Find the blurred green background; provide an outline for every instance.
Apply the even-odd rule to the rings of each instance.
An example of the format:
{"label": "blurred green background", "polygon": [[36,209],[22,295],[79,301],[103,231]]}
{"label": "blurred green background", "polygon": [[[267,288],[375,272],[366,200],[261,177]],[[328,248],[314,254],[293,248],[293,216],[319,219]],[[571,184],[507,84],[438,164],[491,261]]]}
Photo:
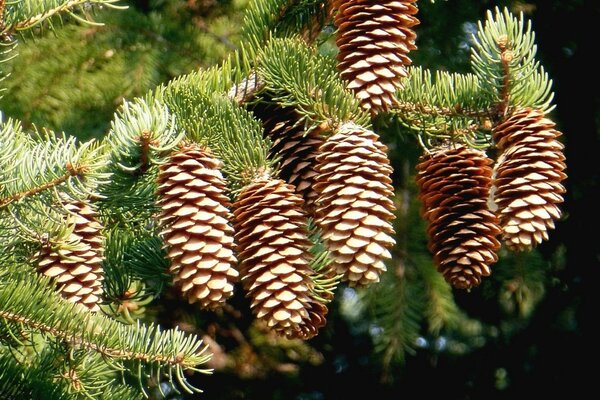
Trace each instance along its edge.
{"label": "blurred green background", "polygon": [[[593,370],[583,363],[595,364],[595,343],[592,339],[592,291],[600,260],[598,241],[599,169],[595,161],[600,149],[600,88],[595,58],[598,48],[600,8],[599,0],[486,1],[482,0],[421,1],[420,5],[417,50],[412,56],[414,64],[460,72],[469,71],[469,38],[487,9],[503,5],[532,19],[538,46],[538,57],[554,81],[556,109],[551,116],[564,134],[568,178],[564,216],[548,241],[533,253],[515,257],[504,253],[491,278],[472,292],[454,291],[455,302],[438,301],[439,311],[420,304],[419,296],[438,281],[430,279],[433,266],[425,247],[424,224],[419,218],[413,176],[419,148],[412,138],[383,137],[390,146],[401,216],[396,223],[399,241],[393,264],[380,287],[360,293],[341,287],[330,311],[329,322],[318,337],[306,343],[279,341],[252,326],[244,298],[237,296],[224,314],[201,313],[165,295],[148,315],[167,326],[177,325],[204,336],[214,351],[214,376],[194,376],[189,378],[205,391],[198,399],[335,399],[358,398],[363,391],[378,399],[415,398],[438,396],[450,399],[522,398],[526,396],[563,395],[577,398],[594,385]],[[177,76],[216,63],[238,45],[238,34],[247,0],[131,0],[126,11],[98,11],[96,18],[103,26],[70,24],[34,39],[25,37],[18,46],[18,56],[7,64],[11,74],[3,84],[8,88],[0,102],[2,114],[23,120],[26,126],[36,125],[76,135],[83,139],[102,136],[109,128],[112,115],[124,99],[131,99]],[[413,316],[430,313],[428,319]]]}

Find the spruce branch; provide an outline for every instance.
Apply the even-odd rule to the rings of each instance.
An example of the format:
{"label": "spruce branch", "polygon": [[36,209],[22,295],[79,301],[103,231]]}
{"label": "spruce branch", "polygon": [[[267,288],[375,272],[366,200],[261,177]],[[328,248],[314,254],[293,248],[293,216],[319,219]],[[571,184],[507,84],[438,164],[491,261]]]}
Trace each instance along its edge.
{"label": "spruce branch", "polygon": [[501,285],[498,292],[498,300],[504,311],[510,314],[514,314],[518,317],[524,319],[530,317],[538,304],[543,298],[545,294],[548,281],[548,265],[537,251],[522,253],[516,253],[512,252],[501,259],[501,263],[494,277]]}
{"label": "spruce branch", "polygon": [[5,348],[0,347],[0,397],[4,399],[22,399],[75,400],[83,397],[101,400],[138,400],[143,397],[140,392],[127,385],[119,383],[117,372],[109,369],[100,357],[87,354],[80,351],[69,351],[67,346],[59,344],[45,343],[42,349],[34,352],[35,356],[29,360],[22,360],[12,354]]}
{"label": "spruce branch", "polygon": [[316,226],[312,220],[309,220],[308,228],[309,232],[309,238],[312,243],[310,251],[312,257],[310,265],[314,274],[310,277],[314,284],[312,292],[313,298],[323,304],[327,304],[333,300],[335,291],[342,280],[342,274],[336,274],[334,270],[331,266],[331,261],[329,252],[322,239],[320,230]]}
{"label": "spruce branch", "polygon": [[418,294],[422,292],[419,281],[415,277],[415,271],[399,264],[392,273],[384,274],[379,285],[372,286],[366,295],[373,317],[374,329],[371,331],[377,352],[381,354],[384,368],[384,378],[389,378],[390,370],[393,363],[404,363],[407,354],[415,352],[416,340],[419,336],[423,307],[423,298]]}
{"label": "spruce branch", "polygon": [[410,75],[403,81],[404,89],[397,91],[398,106],[393,111],[397,114],[415,112],[435,116],[480,118],[490,116],[493,111],[492,104],[486,103],[485,99],[481,100],[481,85],[479,77],[473,74],[452,73],[445,71],[434,71],[419,66],[415,67],[407,67]]}
{"label": "spruce branch", "polygon": [[112,163],[126,173],[137,175],[147,172],[151,165],[160,165],[168,154],[183,138],[185,133],[177,127],[174,115],[162,104],[157,101],[146,101],[142,99],[138,99],[132,102],[124,102],[111,124],[111,129],[105,139]]}
{"label": "spruce branch", "polygon": [[449,285],[430,262],[420,266],[418,270],[424,285],[425,293],[425,305],[424,310],[429,332],[437,336],[444,328],[449,329],[453,329],[458,322],[460,311],[454,300],[452,289]]}
{"label": "spruce branch", "polygon": [[551,88],[553,83],[548,77],[540,63],[535,59],[537,48],[535,44],[535,35],[531,28],[531,21],[525,21],[522,12],[518,19],[506,9],[501,10],[496,8],[494,13],[488,11],[485,24],[479,22],[477,34],[473,36],[474,44],[471,55],[471,64],[475,74],[480,80],[483,95],[496,106],[495,118],[500,118],[514,108],[529,107],[549,112],[553,109],[552,101],[553,95]]}
{"label": "spruce branch", "polygon": [[420,138],[426,149],[444,141],[462,142],[478,148],[486,148],[491,144],[490,127],[490,120],[495,116],[496,110],[495,105],[482,95],[481,81],[475,74],[467,74],[451,73],[444,71],[432,71],[419,67],[411,67],[409,76],[404,82],[405,88],[396,94],[398,103],[392,114],[403,125],[409,129],[418,133]]}
{"label": "spruce branch", "polygon": [[63,175],[55,178],[36,187],[34,187],[24,192],[16,193],[9,197],[0,200],[0,209],[13,202],[18,201],[26,197],[30,197],[49,189],[57,186],[65,182],[72,177],[82,177],[87,171],[87,167],[76,165],[75,166],[68,162],[67,163],[64,168],[66,171]]}
{"label": "spruce branch", "polygon": [[300,34],[308,43],[312,43],[316,38],[318,34],[331,16],[332,4],[331,0],[252,0],[248,7],[244,20],[244,25],[242,31],[242,41],[257,49],[264,45],[273,37],[285,38],[294,37]]}
{"label": "spruce branch", "polygon": [[[231,53],[220,65],[197,71],[177,77],[169,82],[158,87],[154,94],[155,98],[163,102],[165,98],[172,98],[178,95],[179,92],[185,92],[189,87],[193,87],[200,93],[211,94],[218,94],[226,96],[233,100],[237,97],[251,97],[256,89],[262,85],[260,77],[256,75],[255,68],[257,54],[257,50],[251,47],[246,44],[242,43],[239,49]],[[235,101],[239,104],[241,101]]]}
{"label": "spruce branch", "polygon": [[[118,369],[125,369],[124,362],[129,361],[134,362],[138,367],[138,379],[142,379],[147,370],[157,375],[164,371],[170,376],[176,375],[185,390],[189,391],[196,390],[188,385],[183,378],[183,370],[191,370],[206,373],[211,371],[195,368],[199,364],[205,363],[211,356],[206,354],[206,348],[198,338],[184,334],[176,329],[164,331],[157,325],[124,325],[101,315],[91,313],[60,298],[51,288],[45,279],[32,277],[28,279],[2,281],[0,285],[0,318],[10,322],[20,324],[28,329],[48,334],[77,348],[95,352],[103,356],[105,360]],[[21,296],[22,293],[29,293],[27,297]]]}
{"label": "spruce branch", "polygon": [[265,81],[265,88],[269,93],[270,97],[284,107],[290,106],[295,108],[300,115],[307,117],[307,125],[312,128],[324,124],[328,130],[333,130],[344,122],[351,121],[366,127],[370,127],[370,116],[359,107],[358,102],[352,93],[346,89],[344,83],[336,72],[335,61],[318,54],[301,41],[296,39],[272,39],[260,53],[258,71]]}
{"label": "spruce branch", "polygon": [[165,287],[172,282],[172,277],[168,272],[169,264],[162,240],[150,232],[125,229],[121,226],[113,226],[106,232],[105,257],[103,264],[105,276],[104,283],[104,297],[105,301],[102,307],[109,314],[127,323],[134,324],[135,320],[143,317],[147,305],[161,295]]}
{"label": "spruce branch", "polygon": [[146,283],[149,288],[158,295],[162,292],[163,287],[167,285],[171,280],[171,276],[168,272],[169,264],[167,260],[167,255],[161,239],[156,236],[149,236],[151,237],[137,238],[132,242],[130,247],[123,258],[123,265],[127,270],[131,271],[132,276]]}
{"label": "spruce branch", "polygon": [[58,15],[67,14],[79,21],[90,24],[95,24],[86,12],[90,6],[102,6],[115,9],[122,9],[127,8],[116,4],[118,0],[29,0],[18,0],[8,5],[5,9],[3,24],[3,29],[0,34],[5,37],[17,32],[27,30],[39,25]]}
{"label": "spruce branch", "polygon": [[6,399],[29,399],[42,398],[50,400],[63,400],[72,399],[73,397],[69,392],[69,388],[63,380],[53,381],[53,376],[55,372],[52,367],[52,362],[55,356],[49,351],[44,351],[38,355],[38,362],[29,364],[18,361],[7,349],[0,346],[0,397]]}
{"label": "spruce branch", "polygon": [[235,104],[223,94],[211,94],[204,91],[204,88],[189,84],[180,84],[176,87],[162,93],[162,99],[176,116],[181,127],[185,129],[189,138],[194,141],[211,149],[214,154],[224,162],[223,171],[230,184],[231,193],[236,193],[247,184],[256,176],[266,171],[275,171],[275,162],[267,157],[271,142],[263,138],[262,128],[259,122],[253,118],[251,113]]}
{"label": "spruce branch", "polygon": [[108,160],[106,170],[112,178],[98,189],[103,198],[99,205],[104,218],[111,223],[143,230],[147,228],[155,211],[154,198],[156,187],[157,166],[163,163],[169,153],[181,141],[185,134],[176,124],[175,117],[164,104],[154,100],[137,99],[131,102],[125,102],[116,114],[111,124],[111,128],[103,142]]}
{"label": "spruce branch", "polygon": [[[0,33],[0,83],[4,81],[8,76],[4,71],[2,67],[2,64],[6,63],[14,58],[17,54],[12,52],[17,46],[17,41],[12,38],[13,37],[2,35]],[[2,97],[3,92],[7,90],[5,87],[0,87],[0,97]],[[3,28],[2,22],[0,19],[0,32]],[[1,3],[2,5],[5,3]],[[0,16],[1,19],[1,13]]]}
{"label": "spruce branch", "polygon": [[[133,324],[136,320],[144,316],[145,306],[159,296],[165,280],[162,276],[166,274],[167,265],[164,265],[164,259],[144,260],[148,263],[140,262],[143,271],[153,270],[151,275],[140,278],[133,269],[130,260],[135,256],[137,248],[148,240],[146,237],[140,237],[129,231],[114,227],[105,233],[105,259],[103,263],[104,277],[104,297],[105,301],[102,307],[108,314],[127,323]],[[157,250],[160,251],[160,243],[157,243]],[[162,264],[163,270],[159,269]]]}
{"label": "spruce branch", "polygon": [[46,204],[50,207],[56,198],[52,196],[39,197],[59,187],[76,197],[83,198],[90,196],[98,196],[97,187],[106,180],[107,174],[102,170],[106,164],[106,159],[103,154],[103,148],[93,140],[79,144],[75,138],[56,134],[49,131],[34,132],[33,138],[23,133],[19,124],[13,124],[10,120],[2,127],[3,136],[7,138],[6,146],[14,152],[6,154],[0,159],[3,164],[11,164],[13,166],[0,171],[0,209],[10,205],[20,204],[24,199],[36,197],[46,199]]}

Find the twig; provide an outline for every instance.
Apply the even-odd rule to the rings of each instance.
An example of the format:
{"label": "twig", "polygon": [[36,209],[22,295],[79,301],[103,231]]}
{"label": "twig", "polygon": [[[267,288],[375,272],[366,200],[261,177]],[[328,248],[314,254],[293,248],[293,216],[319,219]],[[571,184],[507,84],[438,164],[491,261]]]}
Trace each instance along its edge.
{"label": "twig", "polygon": [[501,94],[501,100],[498,106],[498,112],[500,116],[504,116],[506,113],[509,105],[510,87],[510,68],[509,64],[513,57],[513,52],[507,48],[508,38],[504,35],[499,38],[497,42],[498,46],[501,51],[500,59],[501,59],[503,74],[503,80]]}
{"label": "twig", "polygon": [[79,176],[86,172],[87,172],[87,168],[83,166],[75,165],[67,162],[66,169],[66,173],[50,181],[39,186],[23,192],[17,193],[9,197],[0,200],[0,209],[10,204],[23,198],[32,196],[51,188],[59,185],[65,182],[70,178],[75,176]]}
{"label": "twig", "polygon": [[40,322],[35,321],[12,312],[6,311],[0,311],[0,318],[25,325],[37,330],[47,333],[59,338],[72,345],[80,346],[97,352],[105,356],[112,358],[119,358],[149,362],[158,362],[173,365],[185,365],[185,359],[184,355],[180,353],[174,356],[152,355],[141,352],[133,352],[102,346],[68,332],[63,331]]}

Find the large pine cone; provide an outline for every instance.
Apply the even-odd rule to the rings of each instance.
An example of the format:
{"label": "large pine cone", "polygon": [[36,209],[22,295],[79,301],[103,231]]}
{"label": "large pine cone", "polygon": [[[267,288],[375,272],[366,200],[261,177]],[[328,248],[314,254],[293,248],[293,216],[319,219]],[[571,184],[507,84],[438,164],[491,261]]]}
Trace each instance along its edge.
{"label": "large pine cone", "polygon": [[339,49],[338,66],[342,77],[349,82],[348,88],[355,92],[363,107],[375,114],[381,111],[386,111],[395,104],[395,91],[401,87],[401,79],[408,75],[406,67],[412,63],[407,53],[416,48],[415,43],[416,34],[411,28],[420,23],[415,16],[417,9],[414,4],[417,0],[334,0],[334,8],[338,10],[334,20],[337,30],[336,43]]}
{"label": "large pine cone", "polygon": [[65,200],[64,206],[71,214],[74,219],[74,229],[65,242],[52,247],[44,246],[38,254],[38,272],[53,279],[62,295],[71,302],[83,305],[92,311],[98,311],[100,298],[102,291],[103,270],[102,265],[104,249],[103,238],[101,234],[102,227],[97,218],[97,213],[90,205],[80,201]]}
{"label": "large pine cone", "polygon": [[494,128],[493,136],[501,153],[495,167],[493,184],[495,188],[493,199],[498,209],[504,242],[511,250],[526,250],[548,239],[548,230],[554,228],[554,220],[559,218],[561,214],[558,204],[562,203],[565,189],[561,183],[567,176],[562,172],[565,168],[565,158],[562,152],[563,145],[556,139],[562,134],[555,129],[555,124],[539,110],[523,109],[514,113],[506,120]]}
{"label": "large pine cone", "polygon": [[390,222],[394,217],[393,190],[391,178],[392,168],[386,155],[387,149],[379,140],[378,134],[352,123],[346,123],[321,146],[320,153],[317,158],[317,182],[315,188],[319,194],[317,201],[316,222],[323,232],[323,237],[329,248],[335,269],[352,286],[363,286],[379,281],[380,274],[386,270],[384,259],[392,257],[388,249],[394,245],[393,228]]}
{"label": "large pine cone", "polygon": [[429,249],[434,255],[434,262],[447,281],[457,288],[469,288],[479,285],[482,277],[490,275],[490,265],[496,262],[498,258],[496,253],[500,246],[496,237],[500,232],[497,218],[487,207],[492,171],[490,165],[492,161],[481,151],[459,146],[455,148],[440,148],[422,157],[417,167],[417,181],[420,191],[420,198],[423,204],[423,214],[428,223]]}
{"label": "large pine cone", "polygon": [[314,203],[317,195],[314,189],[314,182],[316,174],[315,167],[315,161],[318,150],[324,139],[317,128],[306,133],[303,122],[300,115],[291,107],[281,107],[277,105],[261,103],[251,109],[263,123],[265,137],[271,138],[273,144],[270,153],[270,157],[281,159],[281,172],[280,177],[296,187],[296,192],[302,195],[305,201],[305,209],[311,214],[314,210]]}
{"label": "large pine cone", "polygon": [[174,284],[180,289],[182,294],[190,303],[199,302],[202,307],[213,309],[221,306],[224,301],[232,295],[235,282],[239,274],[234,267],[236,259],[233,253],[233,229],[230,225],[229,200],[225,194],[226,186],[223,178],[219,170],[221,163],[208,152],[195,145],[190,145],[172,154],[167,162],[161,166],[158,178],[158,203],[161,207],[160,224],[163,229],[161,234],[169,250],[167,255],[171,261],[170,271],[174,278]]}
{"label": "large pine cone", "polygon": [[308,338],[315,335],[319,327],[325,323],[323,311],[311,296],[313,285],[311,278],[312,272],[309,263],[310,256],[309,252],[310,242],[307,236],[306,217],[302,209],[302,199],[295,194],[292,186],[279,179],[259,178],[241,191],[234,205],[235,229],[243,283],[251,301],[251,306],[258,319],[265,321],[268,326],[280,335],[290,338]]}

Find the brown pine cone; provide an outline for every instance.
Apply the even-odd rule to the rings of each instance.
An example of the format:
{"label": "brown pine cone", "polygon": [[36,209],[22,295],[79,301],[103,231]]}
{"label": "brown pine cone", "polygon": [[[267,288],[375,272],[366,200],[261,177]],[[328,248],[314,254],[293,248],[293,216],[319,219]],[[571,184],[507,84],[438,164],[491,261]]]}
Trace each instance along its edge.
{"label": "brown pine cone", "polygon": [[461,146],[453,148],[439,148],[422,157],[417,167],[417,181],[420,191],[420,198],[423,204],[423,214],[428,223],[429,249],[434,255],[434,262],[447,281],[456,287],[465,289],[479,285],[482,277],[491,275],[490,265],[496,262],[498,258],[496,253],[500,246],[496,237],[500,232],[497,218],[487,207],[492,171],[490,165],[493,161],[486,157],[484,152]]}
{"label": "brown pine cone", "polygon": [[392,168],[386,155],[387,149],[380,141],[377,134],[353,123],[346,123],[320,147],[320,153],[317,157],[317,182],[314,188],[319,194],[315,221],[323,233],[323,237],[331,253],[334,268],[352,286],[363,286],[379,281],[380,274],[386,270],[383,259],[392,257],[388,249],[394,245],[393,228],[390,222],[394,217],[393,190],[391,178]]}
{"label": "brown pine cone", "polygon": [[235,227],[242,280],[248,296],[251,300],[251,306],[258,319],[265,321],[267,326],[279,334],[291,338],[308,338],[315,335],[319,327],[325,323],[324,318],[319,318],[319,307],[312,298],[313,283],[311,279],[312,272],[309,263],[310,255],[308,251],[310,244],[307,236],[306,217],[302,210],[302,199],[295,194],[292,186],[279,179],[270,179],[265,177],[257,180],[245,187],[240,193],[234,205]]}
{"label": "brown pine cone", "polygon": [[555,129],[555,124],[539,110],[523,109],[517,111],[493,129],[493,136],[501,153],[495,167],[493,184],[495,188],[493,198],[499,214],[503,240],[511,250],[526,250],[548,239],[548,230],[554,228],[554,220],[559,218],[561,214],[558,204],[562,203],[565,189],[561,182],[567,177],[564,173],[565,165],[562,144],[556,139],[562,134]]}
{"label": "brown pine cone", "polygon": [[271,139],[273,144],[270,153],[270,158],[281,158],[281,168],[280,177],[296,187],[296,192],[302,195],[305,201],[305,208],[309,214],[314,211],[314,202],[317,195],[313,187],[316,174],[315,167],[315,160],[319,147],[325,141],[317,129],[306,132],[300,115],[291,107],[281,107],[277,105],[263,103],[255,106],[252,110],[263,123],[265,137]]}
{"label": "brown pine cone", "polygon": [[38,272],[53,279],[56,283],[59,291],[68,301],[86,306],[91,311],[99,311],[100,296],[103,292],[102,284],[103,276],[103,270],[102,265],[104,249],[104,242],[101,232],[102,226],[97,219],[97,213],[90,205],[80,201],[66,200],[63,205],[70,214],[68,218],[74,218],[73,230],[67,239],[65,243],[60,243],[53,246],[44,246],[38,254]]}
{"label": "brown pine cone", "polygon": [[337,11],[334,22],[337,29],[336,43],[339,49],[338,60],[338,68],[343,78],[348,81],[348,88],[354,91],[363,108],[374,114],[391,109],[395,103],[395,91],[402,87],[401,80],[408,75],[406,67],[412,63],[407,53],[416,49],[415,43],[416,35],[412,28],[420,22],[415,16],[417,9],[414,4],[417,0],[334,0],[334,7]]}
{"label": "brown pine cone", "polygon": [[172,154],[167,162],[161,166],[158,178],[159,187],[157,193],[161,213],[159,221],[162,228],[161,234],[168,249],[168,256],[171,261],[170,272],[174,277],[173,281],[184,297],[191,303],[199,302],[202,307],[210,309],[218,308],[233,294],[234,284],[239,274],[234,267],[236,259],[233,253],[233,229],[229,223],[231,216],[229,209],[230,203],[225,193],[226,185],[220,170],[221,162],[215,158],[207,151],[196,145],[189,145]]}

